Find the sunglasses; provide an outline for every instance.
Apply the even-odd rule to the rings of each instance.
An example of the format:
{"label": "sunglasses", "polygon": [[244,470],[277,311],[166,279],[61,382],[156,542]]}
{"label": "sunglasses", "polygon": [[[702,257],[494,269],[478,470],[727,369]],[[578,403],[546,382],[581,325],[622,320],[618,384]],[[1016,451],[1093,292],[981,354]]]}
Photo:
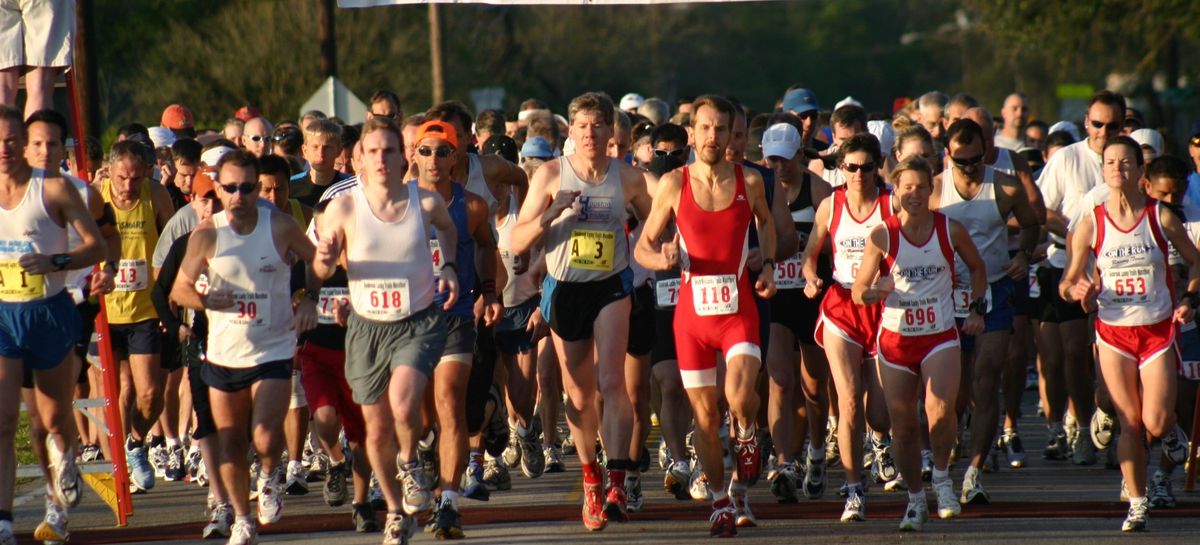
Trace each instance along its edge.
{"label": "sunglasses", "polygon": [[686,151],[686,147],[673,150],[667,150],[655,149],[653,154],[657,157],[665,157],[669,156],[678,158],[683,156]]}
{"label": "sunglasses", "polygon": [[251,135],[246,138],[252,142],[253,142],[257,143],[265,141],[268,137],[261,135]]}
{"label": "sunglasses", "polygon": [[240,184],[219,184],[223,191],[229,194],[242,193],[240,194],[247,195],[253,193],[257,187],[257,182],[245,182]]}
{"label": "sunglasses", "polygon": [[428,157],[435,154],[437,158],[444,158],[448,157],[453,153],[453,149],[447,146],[440,146],[435,149],[427,146],[417,147],[417,153],[424,157]]}
{"label": "sunglasses", "polygon": [[847,163],[843,163],[839,166],[848,172],[853,173],[861,171],[864,173],[869,173],[874,171],[876,167],[873,163],[859,164]]}
{"label": "sunglasses", "polygon": [[798,114],[794,114],[802,120],[807,119],[817,119],[820,113],[816,110],[811,110],[806,112]]}
{"label": "sunglasses", "polygon": [[985,155],[981,154],[973,157],[963,158],[950,157],[951,159],[957,166],[962,167],[968,167],[982,163]]}
{"label": "sunglasses", "polygon": [[389,119],[396,120],[398,114],[395,113],[391,114],[383,114],[372,112],[371,112],[374,117],[388,118]]}
{"label": "sunglasses", "polygon": [[1108,132],[1117,132],[1121,130],[1122,124],[1118,122],[1106,123],[1108,124],[1093,120],[1088,120],[1091,126],[1096,129],[1102,129]]}

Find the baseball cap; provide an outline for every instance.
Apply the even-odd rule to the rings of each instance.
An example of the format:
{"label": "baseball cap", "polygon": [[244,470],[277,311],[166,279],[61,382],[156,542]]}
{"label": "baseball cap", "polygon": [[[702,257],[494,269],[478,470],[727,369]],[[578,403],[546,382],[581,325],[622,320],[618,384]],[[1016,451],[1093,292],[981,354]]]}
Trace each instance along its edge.
{"label": "baseball cap", "polygon": [[771,125],[762,135],[762,157],[781,157],[788,160],[792,159],[801,146],[801,136],[798,130],[792,125],[788,123],[778,123]]}
{"label": "baseball cap", "polygon": [[1082,138],[1078,128],[1074,123],[1067,121],[1060,121],[1050,126],[1047,134],[1061,131],[1069,133],[1073,137],[1075,141],[1079,141]]}
{"label": "baseball cap", "polygon": [[1153,151],[1153,156],[1157,157],[1163,154],[1164,148],[1164,139],[1158,130],[1143,128],[1133,131],[1129,136],[1141,146],[1144,147],[1149,146]]}
{"label": "baseball cap", "polygon": [[194,127],[194,118],[192,112],[187,108],[180,104],[171,104],[164,109],[161,118],[161,126],[173,130],[190,129]]}
{"label": "baseball cap", "polygon": [[623,110],[631,110],[639,108],[646,100],[640,95],[636,93],[628,93],[622,97],[619,103],[619,108]]}
{"label": "baseball cap", "polygon": [[849,95],[843,99],[836,104],[834,110],[835,111],[846,105],[852,105],[860,107],[863,107],[862,103],[853,97]]}
{"label": "baseball cap", "polygon": [[148,128],[149,137],[152,143],[154,148],[169,147],[176,141],[176,135],[171,129],[159,126],[160,127],[152,127]]}
{"label": "baseball cap", "polygon": [[260,116],[260,111],[250,105],[244,105],[235,112],[234,117],[245,122]]}
{"label": "baseball cap", "polygon": [[202,171],[197,173],[192,182],[192,190],[193,198],[198,197],[209,197],[208,193],[213,193],[212,197],[215,197],[215,185],[213,179],[205,172]]}
{"label": "baseball cap", "polygon": [[547,140],[539,136],[535,136],[525,141],[520,151],[520,158],[538,158],[547,159],[553,157],[553,148]]}
{"label": "baseball cap", "polygon": [[894,145],[895,137],[894,131],[888,121],[880,120],[873,120],[867,122],[867,128],[869,133],[875,136],[880,143],[881,153],[886,156],[891,153]]}
{"label": "baseball cap", "polygon": [[426,122],[419,126],[414,141],[419,142],[425,138],[430,137],[438,138],[446,142],[456,149],[458,146],[458,137],[454,127],[445,121],[433,120]]}
{"label": "baseball cap", "polygon": [[218,146],[205,151],[201,155],[201,163],[211,167],[216,167],[220,159],[227,153],[234,151],[233,148],[225,146]]}
{"label": "baseball cap", "polygon": [[808,89],[798,88],[787,92],[784,96],[782,106],[784,111],[788,111],[800,114],[819,109],[818,101],[814,93]]}

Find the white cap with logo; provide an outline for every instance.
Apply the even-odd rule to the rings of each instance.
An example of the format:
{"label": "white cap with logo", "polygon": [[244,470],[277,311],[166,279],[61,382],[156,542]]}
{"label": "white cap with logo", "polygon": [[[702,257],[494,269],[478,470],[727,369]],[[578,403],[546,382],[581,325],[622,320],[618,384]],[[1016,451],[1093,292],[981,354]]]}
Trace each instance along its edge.
{"label": "white cap with logo", "polygon": [[788,123],[777,123],[772,125],[763,133],[762,144],[762,157],[780,157],[790,161],[802,146],[801,133],[792,125]]}

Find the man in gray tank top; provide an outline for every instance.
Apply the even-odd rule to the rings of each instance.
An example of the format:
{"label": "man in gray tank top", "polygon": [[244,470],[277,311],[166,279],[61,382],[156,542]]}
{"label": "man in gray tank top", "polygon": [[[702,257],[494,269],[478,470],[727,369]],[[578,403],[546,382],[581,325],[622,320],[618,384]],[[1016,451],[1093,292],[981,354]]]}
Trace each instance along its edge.
{"label": "man in gray tank top", "polygon": [[[563,371],[564,384],[574,410],[568,411],[568,419],[584,471],[583,523],[591,530],[602,530],[609,520],[627,521],[625,473],[638,467],[628,456],[633,418],[631,401],[625,386],[624,359],[628,336],[632,281],[625,224],[627,207],[631,205],[640,219],[645,219],[651,204],[646,184],[649,174],[606,156],[607,145],[614,133],[614,107],[610,98],[600,93],[586,93],[574,99],[569,106],[570,136],[576,145],[574,155],[545,163],[534,175],[512,237],[512,252],[526,252],[541,240],[546,250],[548,273],[543,285],[542,312],[551,325],[554,343]],[[608,454],[608,489],[606,498],[601,499],[603,478],[594,451],[598,427]],[[598,390],[604,402],[603,423],[599,422],[594,402]]]}

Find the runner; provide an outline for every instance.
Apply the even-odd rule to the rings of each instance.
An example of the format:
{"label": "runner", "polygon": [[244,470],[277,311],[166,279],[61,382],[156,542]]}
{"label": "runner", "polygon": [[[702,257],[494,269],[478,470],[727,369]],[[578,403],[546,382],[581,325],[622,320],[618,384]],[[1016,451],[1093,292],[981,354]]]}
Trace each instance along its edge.
{"label": "runner", "polygon": [[870,134],[856,134],[843,142],[838,152],[839,168],[847,183],[818,206],[803,258],[806,296],[816,299],[825,285],[818,273],[818,258],[828,239],[833,253],[833,283],[822,298],[821,311],[814,335],[816,342],[825,349],[837,394],[839,418],[837,440],[846,482],[847,499],[841,520],[847,522],[865,520],[865,489],[861,481],[863,462],[863,415],[873,431],[884,433],[889,427],[886,406],[875,366],[863,362],[875,356],[875,338],[880,319],[881,305],[856,306],[851,304],[849,288],[860,265],[867,237],[871,229],[893,215],[893,199],[890,191],[881,188],[882,181],[876,178],[876,170],[883,161],[878,140]]}
{"label": "runner", "polygon": [[[26,374],[32,375],[33,398],[41,428],[45,430],[46,455],[38,458],[43,474],[51,476],[47,481],[47,517],[35,532],[35,540],[67,540],[67,510],[80,502],[83,481],[75,464],[78,443],[72,415],[72,393],[80,371],[72,352],[80,331],[80,317],[66,288],[67,270],[87,269],[105,257],[106,245],[92,215],[75,185],[61,177],[48,177],[43,170],[32,168],[23,156],[28,134],[19,111],[0,105],[0,219],[0,238],[4,250],[0,255],[0,377],[0,423],[0,471],[0,543],[15,543],[12,517],[15,469],[14,437],[19,417],[22,385]],[[79,237],[79,244],[69,249],[68,225]]]}
{"label": "runner", "polygon": [[1002,129],[995,133],[995,146],[1015,151],[1029,146],[1026,140],[1026,128],[1028,124],[1029,116],[1028,98],[1022,93],[1017,92],[1009,95],[1005,98],[1000,112],[1004,123]]}
{"label": "runner", "polygon": [[[416,451],[421,429],[421,409],[426,388],[446,344],[447,330],[442,310],[452,309],[458,294],[455,255],[444,254],[440,278],[436,282],[426,232],[431,222],[438,232],[439,247],[456,247],[456,228],[441,197],[404,181],[403,143],[399,127],[388,118],[372,118],[363,126],[360,184],[332,200],[322,218],[314,274],[324,281],[332,276],[341,260],[347,273],[351,310],[340,304],[340,312],[348,316],[346,340],[346,378],[366,421],[367,455],[385,497],[388,513],[383,532],[383,545],[396,545],[410,538],[416,526],[411,516],[429,509],[433,499]],[[437,288],[450,292],[441,310],[432,303]]]}
{"label": "runner", "polygon": [[[761,362],[757,311],[751,295],[752,289],[767,299],[774,294],[774,258],[763,259],[763,273],[752,288],[746,267],[751,216],[757,220],[765,254],[775,255],[775,227],[760,175],[724,160],[734,113],[733,105],[721,98],[705,95],[695,101],[692,130],[699,162],[664,176],[658,188],[654,208],[636,250],[639,261],[654,270],[665,270],[680,263],[683,273],[675,319],[675,335],[682,377],[696,417],[695,445],[713,493],[712,535],[722,537],[736,536],[736,510],[725,489],[723,463],[717,429],[722,422],[715,352],[722,351],[727,366],[722,390],[731,410],[737,452],[736,473],[745,484],[754,484],[762,467],[755,443],[759,399],[754,387]],[[673,243],[655,244],[670,219],[675,218],[678,235]]]}
{"label": "runner", "polygon": [[[1057,289],[1064,301],[1081,303],[1088,310],[1097,308],[1096,341],[1100,371],[1115,405],[1122,432],[1118,441],[1118,454],[1125,486],[1129,492],[1129,512],[1120,529],[1126,532],[1147,530],[1149,507],[1147,496],[1145,437],[1160,438],[1167,455],[1180,454],[1175,463],[1185,460],[1187,439],[1177,427],[1175,412],[1177,360],[1175,345],[1176,325],[1191,322],[1200,299],[1200,253],[1178,217],[1156,201],[1145,197],[1139,184],[1143,173],[1142,153],[1136,142],[1126,136],[1108,137],[1103,149],[1103,181],[1110,191],[1104,202],[1082,217],[1071,235],[1070,262]],[[1189,266],[1188,283],[1177,307],[1173,301],[1174,283],[1169,272],[1168,257],[1173,246]],[[1098,286],[1085,277],[1089,255],[1094,257]]]}
{"label": "runner", "polygon": [[[582,515],[585,526],[593,531],[603,529],[609,520],[626,521],[625,472],[638,467],[628,456],[633,409],[624,383],[624,351],[627,345],[632,280],[625,226],[628,205],[643,219],[651,207],[644,172],[606,156],[608,140],[614,135],[613,103],[601,93],[587,93],[573,100],[569,107],[571,140],[575,143],[575,154],[545,163],[534,176],[513,235],[512,250],[519,253],[530,250],[543,236],[547,255],[548,273],[543,286],[542,310],[551,327],[569,399],[567,419],[583,467],[585,488]],[[608,452],[621,456],[607,459],[609,484],[602,510],[601,503],[602,478],[594,449],[598,429]],[[605,400],[602,426],[596,409],[596,392]]]}
{"label": "runner", "polygon": [[302,151],[304,160],[308,163],[309,169],[305,176],[291,180],[290,195],[301,203],[311,208],[318,202],[325,190],[349,177],[335,169],[335,161],[341,153],[341,141],[342,131],[341,126],[328,119],[313,120],[304,126]]}
{"label": "runner", "polygon": [[[195,228],[170,295],[182,307],[206,311],[209,324],[207,362],[202,371],[209,392],[220,452],[220,471],[236,516],[229,541],[230,545],[254,544],[258,533],[249,509],[247,444],[249,438],[263,468],[258,480],[258,524],[271,525],[281,517],[284,473],[278,461],[283,445],[280,423],[286,416],[296,334],[316,326],[315,302],[306,297],[293,311],[290,298],[290,258],[311,263],[315,249],[294,220],[272,208],[258,206],[258,159],[248,152],[239,150],[224,155],[218,164],[219,196],[223,210]],[[200,294],[195,284],[206,273],[209,288]]]}
{"label": "runner", "polygon": [[[978,254],[966,227],[938,212],[931,212],[931,196],[937,190],[929,164],[917,157],[899,164],[891,180],[901,210],[871,230],[853,287],[853,302],[863,305],[884,304],[878,338],[880,380],[885,391],[894,437],[895,458],[909,490],[909,503],[899,529],[906,531],[919,531],[928,517],[925,489],[920,473],[921,458],[917,444],[919,420],[916,408],[922,391],[934,455],[933,484],[936,492],[939,518],[947,519],[958,515],[962,509],[955,497],[949,473],[949,457],[957,429],[954,407],[959,381],[959,336],[953,316],[956,255],[971,272],[971,310],[962,327],[964,334],[975,335],[984,331],[987,284],[984,262]],[[963,120],[950,126],[946,136],[954,143]]]}

